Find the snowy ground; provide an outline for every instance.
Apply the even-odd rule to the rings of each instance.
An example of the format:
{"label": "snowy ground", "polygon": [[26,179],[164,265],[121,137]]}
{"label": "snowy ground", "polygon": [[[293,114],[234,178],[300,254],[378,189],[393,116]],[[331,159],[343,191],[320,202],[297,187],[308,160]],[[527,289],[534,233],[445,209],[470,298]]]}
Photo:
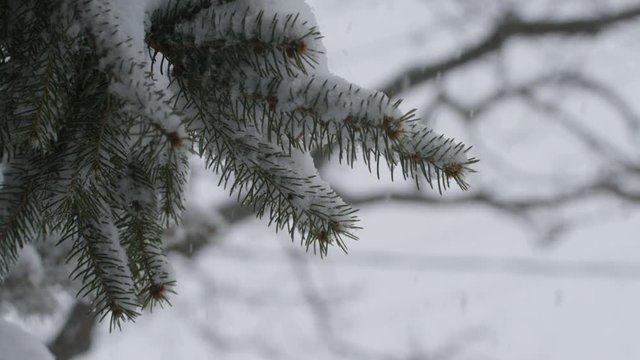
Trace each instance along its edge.
{"label": "snowy ground", "polygon": [[[303,359],[379,358],[430,359],[561,360],[640,359],[640,310],[640,244],[636,239],[640,221],[640,210],[601,202],[583,204],[596,209],[609,208],[614,215],[607,221],[586,224],[566,234],[550,249],[536,245],[535,234],[509,216],[476,206],[440,209],[389,202],[362,209],[360,241],[351,245],[349,256],[334,252],[324,261],[290,244],[285,235],[275,235],[260,221],[252,220],[230,229],[220,242],[189,260],[176,256],[172,259],[179,285],[172,307],[143,316],[135,325],[127,325],[123,331],[108,334],[108,324],[102,324],[94,350],[82,359]],[[355,83],[375,87],[417,58],[436,58],[471,40],[486,27],[491,5],[482,10],[485,17],[466,15],[465,27],[443,4],[441,13],[424,11],[437,1],[313,0],[333,72]],[[603,41],[596,50],[576,44],[571,56],[548,48],[546,54],[529,54],[516,43],[506,56],[515,79],[536,73],[540,58],[555,57],[554,64],[578,62],[603,77],[615,78],[624,92],[637,95],[638,84],[626,78],[626,71],[637,67],[637,61],[627,60],[632,52]],[[561,139],[550,139],[546,147],[527,152],[513,145],[513,153],[539,172],[551,171],[565,160],[568,171],[577,174],[590,173],[590,166],[574,160]],[[337,166],[327,169],[326,178],[351,194],[384,189],[405,188],[405,184],[378,181],[364,170]],[[470,100],[495,83],[479,69],[465,73],[467,82],[451,82],[452,91],[467,92]],[[212,179],[198,179],[193,195],[202,207],[224,198]],[[455,133],[460,129],[443,115],[437,123],[441,130]],[[410,94],[405,109],[424,106],[423,95]],[[515,106],[513,112],[496,114],[497,120],[529,115]],[[640,45],[623,34],[613,34],[618,43]],[[546,14],[543,0],[527,13]],[[505,190],[514,193],[530,184],[524,181]],[[497,146],[507,143],[507,129],[503,138],[494,134]],[[599,114],[587,102],[585,114]],[[543,192],[551,185],[537,184]],[[566,13],[579,9],[567,5]]]}

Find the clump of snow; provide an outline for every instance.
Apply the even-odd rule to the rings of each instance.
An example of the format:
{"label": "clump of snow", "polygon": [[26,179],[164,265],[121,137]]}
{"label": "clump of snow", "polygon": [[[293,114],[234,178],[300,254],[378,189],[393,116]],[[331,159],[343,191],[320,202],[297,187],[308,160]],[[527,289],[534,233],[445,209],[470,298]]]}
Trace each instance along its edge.
{"label": "clump of snow", "polygon": [[[114,304],[126,310],[134,312],[138,309],[138,302],[135,296],[135,288],[131,279],[133,278],[130,269],[127,265],[128,261],[126,253],[120,241],[118,231],[111,218],[103,220],[98,224],[100,235],[104,237],[103,241],[97,241],[96,252],[101,256],[106,256],[108,253],[109,259],[102,261],[100,259],[97,265],[103,273],[104,279],[104,286],[111,292],[108,296],[114,296],[111,300]],[[117,258],[117,262],[112,260]],[[87,234],[89,237],[93,234]]]}
{"label": "clump of snow", "polygon": [[44,270],[41,257],[40,256],[32,245],[26,244],[21,251],[17,261],[11,271],[11,276],[29,282],[30,285],[36,286],[40,285],[44,277]]}
{"label": "clump of snow", "polygon": [[15,325],[4,320],[0,319],[0,360],[54,360],[54,358],[39,339],[21,329]]}
{"label": "clump of snow", "polygon": [[150,58],[145,46],[145,22],[151,12],[167,2],[163,0],[94,0],[85,4],[84,13],[86,23],[96,38],[99,47],[105,54],[101,61],[101,66],[112,71],[115,77],[109,89],[120,98],[128,100],[131,106],[138,106],[141,114],[155,121],[168,132],[177,131],[182,135],[181,120],[174,112],[172,108],[164,102],[169,97],[165,96],[153,96],[149,94],[159,94],[168,92],[169,79],[154,73],[153,81],[149,81]]}

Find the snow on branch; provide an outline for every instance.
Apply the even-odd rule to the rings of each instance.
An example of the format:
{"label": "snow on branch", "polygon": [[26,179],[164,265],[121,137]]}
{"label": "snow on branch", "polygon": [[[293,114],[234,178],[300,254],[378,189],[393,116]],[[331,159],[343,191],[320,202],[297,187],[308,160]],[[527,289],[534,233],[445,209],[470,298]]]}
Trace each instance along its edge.
{"label": "snow on branch", "polygon": [[135,318],[141,309],[167,303],[174,283],[161,241],[163,229],[180,221],[188,172],[188,157],[193,154],[205,158],[209,167],[220,175],[220,183],[260,217],[266,216],[277,231],[286,231],[308,249],[326,256],[331,244],[346,251],[347,239],[356,239],[357,210],[343,200],[319,174],[309,153],[313,151],[352,164],[360,159],[377,172],[381,164],[420,184],[425,181],[442,192],[453,182],[466,191],[468,176],[477,160],[466,155],[470,147],[436,133],[384,94],[357,86],[328,72],[321,33],[308,6],[301,0],[181,0],[63,0],[56,2],[31,1],[0,3],[0,11],[18,14],[0,31],[0,153],[5,171],[0,190],[0,275],[5,276],[15,261],[20,248],[34,240],[56,233],[70,246],[69,262],[75,269],[71,275],[83,284],[78,295],[93,297],[93,310],[104,317],[111,313],[111,327],[119,327],[122,321]]}

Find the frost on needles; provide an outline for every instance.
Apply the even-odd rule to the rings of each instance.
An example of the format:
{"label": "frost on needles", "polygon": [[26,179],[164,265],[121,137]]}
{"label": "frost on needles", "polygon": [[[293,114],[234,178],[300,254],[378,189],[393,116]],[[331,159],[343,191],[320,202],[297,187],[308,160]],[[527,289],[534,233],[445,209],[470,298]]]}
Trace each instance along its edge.
{"label": "frost on needles", "polygon": [[424,181],[441,192],[453,183],[467,190],[465,179],[476,160],[467,156],[468,147],[436,133],[414,117],[414,112],[401,112],[398,102],[381,93],[353,85],[328,71],[320,34],[308,6],[301,0],[189,0],[177,1],[155,0],[0,0],[0,146],[3,173],[0,196],[0,276],[6,277],[23,247],[30,243],[58,238],[61,246],[68,246],[67,260],[75,269],[70,275],[81,283],[80,295],[92,298],[95,309],[102,317],[110,314],[112,326],[136,317],[143,308],[165,303],[174,283],[160,240],[165,227],[180,220],[189,158],[192,154],[205,158],[209,168],[218,174],[221,184],[279,231],[287,231],[307,248],[325,255],[332,244],[344,249],[358,227],[354,210],[320,178],[309,153],[314,152],[351,164],[361,160],[376,172],[382,164],[419,184]]}

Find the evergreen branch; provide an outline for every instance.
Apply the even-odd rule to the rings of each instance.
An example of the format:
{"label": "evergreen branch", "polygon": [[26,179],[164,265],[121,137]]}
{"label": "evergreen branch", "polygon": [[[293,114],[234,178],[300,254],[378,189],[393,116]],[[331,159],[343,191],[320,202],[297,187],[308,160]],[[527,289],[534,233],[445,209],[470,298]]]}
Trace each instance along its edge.
{"label": "evergreen branch", "polygon": [[168,4],[162,8],[155,10],[152,16],[154,18],[150,28],[150,33],[172,34],[176,25],[181,22],[190,21],[202,11],[202,10],[207,9],[212,5],[212,0],[189,0],[185,1],[177,0],[169,0]]}
{"label": "evergreen branch", "polygon": [[[4,127],[4,132],[12,135],[0,138],[5,146],[5,150],[15,144],[26,143],[34,148],[44,152],[49,151],[57,139],[57,135],[64,123],[63,114],[68,102],[69,92],[67,88],[71,72],[71,49],[76,39],[68,34],[69,22],[55,11],[58,2],[43,2],[25,1],[3,5],[3,12],[11,12],[12,20],[3,30],[5,36],[0,45],[2,56],[0,63],[0,74],[6,82],[0,86],[6,92],[5,109],[13,113],[0,126]],[[23,23],[20,28],[11,25],[16,23]]]}
{"label": "evergreen branch", "polygon": [[[317,78],[300,76],[296,78],[258,82],[252,90],[240,86],[242,112],[234,117],[239,124],[260,124],[260,131],[274,137],[279,141],[289,145],[299,143],[306,151],[316,147],[329,156],[335,147],[339,150],[339,160],[352,164],[356,161],[359,147],[370,172],[374,164],[379,177],[379,162],[383,157],[391,170],[400,165],[403,177],[418,180],[421,176],[431,185],[434,178],[439,190],[449,187],[449,180],[453,179],[464,191],[469,187],[464,179],[466,174],[473,171],[470,166],[478,161],[465,155],[469,148],[437,134],[413,118],[414,111],[403,114],[398,111],[399,102],[393,102],[382,93],[359,88],[336,77]],[[256,111],[256,101],[262,101],[262,106]]]}
{"label": "evergreen branch", "polygon": [[95,298],[92,308],[102,319],[111,313],[110,328],[120,327],[123,320],[131,320],[139,315],[137,311],[140,305],[135,297],[135,291],[131,273],[114,224],[108,206],[99,200],[91,198],[91,193],[80,194],[76,199],[76,211],[66,223],[63,240],[73,239],[73,249],[68,257],[68,261],[75,260],[77,266],[70,276],[74,279],[81,279],[83,286],[78,292],[78,296],[84,297],[90,295]]}
{"label": "evergreen branch", "polygon": [[0,259],[0,280],[4,277],[17,259],[19,250],[27,243],[34,240],[36,236],[40,234],[43,220],[42,215],[40,199],[42,183],[38,173],[33,170],[35,164],[25,156],[19,156],[10,164],[5,165],[9,168],[4,171],[2,184],[0,184],[0,248],[2,252]]}
{"label": "evergreen branch", "polygon": [[165,160],[155,170],[154,178],[159,192],[160,198],[161,216],[165,225],[179,221],[180,215],[184,209],[184,196],[183,192],[187,177],[188,160],[184,152],[174,147],[167,147],[164,152]]}
{"label": "evergreen branch", "polygon": [[[293,75],[299,72],[307,73],[307,66],[314,66],[318,63],[317,56],[322,52],[316,48],[321,37],[318,29],[299,19],[299,15],[290,14],[284,15],[274,14],[270,17],[262,10],[256,12],[249,8],[245,9],[243,13],[215,8],[211,8],[202,12],[193,20],[178,24],[170,31],[162,31],[166,26],[161,26],[148,34],[145,40],[153,54],[153,58],[159,52],[171,62],[177,75],[182,73],[201,74],[205,72],[216,72],[219,78],[228,76],[228,70],[243,65],[264,76],[283,72],[288,75]],[[160,12],[155,17],[159,23],[167,22]]]}
{"label": "evergreen branch", "polygon": [[73,151],[77,154],[76,166],[76,170],[86,175],[88,178],[97,176],[98,177],[105,175],[109,169],[114,167],[112,158],[117,157],[123,158],[126,156],[123,152],[122,136],[126,136],[126,134],[115,120],[115,99],[110,96],[104,96],[104,102],[98,105],[97,118],[82,119],[81,121],[77,140],[86,139],[86,143],[79,141],[75,142]]}
{"label": "evergreen branch", "polygon": [[[306,208],[301,211],[291,204],[292,184],[301,185],[305,177],[291,176],[300,165],[298,161],[277,165],[272,159],[284,156],[300,159],[297,149],[308,150],[314,147],[332,149],[337,143],[341,159],[353,164],[360,149],[369,168],[375,162],[377,170],[382,156],[390,168],[401,167],[404,178],[426,179],[428,183],[437,182],[440,191],[448,187],[452,178],[462,189],[468,189],[464,176],[473,171],[469,166],[478,160],[466,158],[467,147],[436,134],[412,120],[412,112],[403,115],[397,109],[399,102],[393,103],[381,93],[366,91],[333,76],[305,76],[303,68],[296,74],[276,61],[263,68],[257,68],[241,61],[219,62],[230,46],[216,42],[218,38],[228,38],[248,48],[255,45],[253,37],[247,35],[245,20],[249,17],[249,8],[234,21],[235,12],[217,14],[215,8],[201,18],[213,21],[210,32],[195,38],[197,26],[204,27],[205,21],[193,21],[180,29],[189,39],[181,42],[152,35],[147,37],[147,44],[167,57],[173,65],[185,111],[193,110],[191,128],[199,135],[200,153],[207,155],[209,165],[222,174],[222,184],[228,185],[233,175],[232,192],[239,190],[239,198],[254,208],[261,217],[267,205],[271,205],[271,221],[280,230],[293,219],[294,226],[289,226],[290,234],[298,227],[307,246],[315,242],[304,239],[337,238],[338,246],[345,247],[339,235],[354,227],[353,211],[342,200],[336,201],[342,221],[332,220],[324,205],[310,217]],[[307,219],[318,218],[327,225],[321,230],[312,230]],[[271,22],[272,33],[276,33],[278,21]],[[300,217],[306,218],[300,227],[295,225]],[[210,78],[203,78],[201,74],[213,75],[211,66],[216,74]],[[326,246],[321,248],[321,253],[326,253]],[[258,19],[262,19],[263,13],[258,12]],[[260,20],[257,29],[264,27]],[[325,199],[335,199],[331,194]]]}
{"label": "evergreen branch", "polygon": [[[67,96],[68,92],[64,90],[67,84],[68,62],[63,54],[63,50],[56,48],[61,41],[55,34],[51,34],[48,39],[40,39],[42,47],[38,53],[32,54],[30,62],[20,62],[16,66],[12,60],[4,65],[10,69],[8,76],[9,81],[5,90],[11,97],[6,100],[13,112],[13,116],[4,125],[12,135],[8,142],[9,144],[28,143],[34,148],[46,152],[56,140],[57,134],[63,123],[61,117],[68,101]],[[46,46],[47,41],[50,45]]]}
{"label": "evergreen branch", "polygon": [[[226,116],[210,112],[205,104],[195,104],[200,110],[202,125],[201,154],[207,156],[207,165],[220,174],[220,183],[229,188],[231,193],[237,193],[240,202],[253,208],[259,218],[269,209],[269,223],[274,225],[278,231],[287,229],[293,239],[296,230],[300,232],[302,245],[326,255],[329,244],[335,244],[346,251],[343,237],[356,239],[350,231],[357,228],[355,224],[354,210],[346,204],[318,177],[317,173],[307,170],[312,164],[312,159],[295,150],[288,154],[283,153],[279,146],[247,133],[238,137],[237,123],[225,121]],[[232,113],[233,109],[229,107],[228,112]]]}
{"label": "evergreen branch", "polygon": [[163,251],[161,238],[164,230],[158,210],[154,185],[152,180],[148,178],[149,170],[143,161],[133,160],[128,164],[129,172],[119,183],[120,194],[122,202],[122,211],[116,224],[120,230],[123,245],[126,247],[131,271],[134,278],[138,296],[143,308],[148,306],[152,308],[156,304],[168,303],[167,292],[173,292],[174,281],[167,270],[167,261]]}

